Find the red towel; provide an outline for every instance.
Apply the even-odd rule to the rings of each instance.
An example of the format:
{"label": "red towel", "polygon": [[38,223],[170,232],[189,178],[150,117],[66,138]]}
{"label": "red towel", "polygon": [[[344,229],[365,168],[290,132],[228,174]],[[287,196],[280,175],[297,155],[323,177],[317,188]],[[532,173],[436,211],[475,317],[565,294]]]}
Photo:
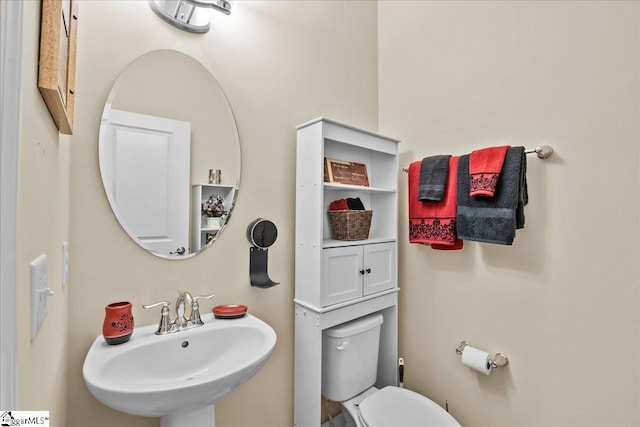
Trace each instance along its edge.
{"label": "red towel", "polygon": [[410,163],[408,175],[409,220],[410,226],[409,239],[410,243],[432,244],[434,249],[462,249],[462,242],[457,240],[456,229],[456,210],[458,156],[452,156],[449,160],[449,171],[443,200],[439,202],[430,201],[422,202],[417,199],[419,184],[421,161]]}
{"label": "red towel", "polygon": [[339,199],[330,203],[329,209],[330,211],[339,210],[347,210],[349,209],[347,199]]}
{"label": "red towel", "polygon": [[432,249],[437,250],[459,250],[463,248],[463,245],[464,241],[456,238],[456,242],[452,245],[451,246],[442,244],[433,244],[431,245]]}
{"label": "red towel", "polygon": [[493,197],[501,170],[505,159],[506,152],[510,146],[506,146],[490,147],[472,151],[469,158],[470,196],[478,196]]}

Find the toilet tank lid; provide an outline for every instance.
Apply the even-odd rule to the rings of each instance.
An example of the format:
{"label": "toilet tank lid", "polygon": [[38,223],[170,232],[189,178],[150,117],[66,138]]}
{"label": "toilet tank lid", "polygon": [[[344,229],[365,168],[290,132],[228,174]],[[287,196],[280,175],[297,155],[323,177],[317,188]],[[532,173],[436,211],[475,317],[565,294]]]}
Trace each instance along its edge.
{"label": "toilet tank lid", "polygon": [[329,337],[342,338],[349,337],[361,333],[379,326],[383,323],[383,315],[378,313],[353,320],[324,330],[323,334]]}

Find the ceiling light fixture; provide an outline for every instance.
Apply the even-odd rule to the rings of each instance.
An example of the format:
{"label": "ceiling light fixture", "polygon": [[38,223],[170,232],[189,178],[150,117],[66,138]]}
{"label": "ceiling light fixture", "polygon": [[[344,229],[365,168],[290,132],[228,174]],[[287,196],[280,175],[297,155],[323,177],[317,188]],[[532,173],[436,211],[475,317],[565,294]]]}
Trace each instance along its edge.
{"label": "ceiling light fixture", "polygon": [[152,10],[165,21],[178,28],[189,32],[198,33],[205,33],[209,31],[210,27],[210,14],[208,9],[213,9],[228,15],[230,14],[231,4],[225,0],[149,0],[149,4]]}

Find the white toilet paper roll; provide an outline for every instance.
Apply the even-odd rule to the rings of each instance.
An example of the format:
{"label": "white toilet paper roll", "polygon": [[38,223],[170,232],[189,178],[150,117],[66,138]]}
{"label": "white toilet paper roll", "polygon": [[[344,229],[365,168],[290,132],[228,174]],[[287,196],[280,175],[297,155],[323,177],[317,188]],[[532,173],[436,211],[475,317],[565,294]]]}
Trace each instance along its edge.
{"label": "white toilet paper roll", "polygon": [[473,347],[468,345],[464,347],[462,354],[462,363],[467,366],[485,375],[489,375],[492,370],[492,366],[490,360],[489,354],[486,352]]}

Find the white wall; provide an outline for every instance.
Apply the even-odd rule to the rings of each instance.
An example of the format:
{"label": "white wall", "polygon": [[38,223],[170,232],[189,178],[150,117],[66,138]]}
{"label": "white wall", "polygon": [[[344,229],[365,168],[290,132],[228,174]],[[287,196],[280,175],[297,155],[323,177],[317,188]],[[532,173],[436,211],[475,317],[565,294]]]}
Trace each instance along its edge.
{"label": "white wall", "polygon": [[[452,414],[465,426],[630,426],[639,424],[639,257],[640,253],[638,171],[640,131],[640,15],[638,2],[381,2],[379,6],[379,131],[402,139],[402,164],[434,154],[465,154],[476,148],[507,143],[529,147],[550,143],[557,153],[546,162],[529,155],[528,174],[530,201],[526,209],[526,228],[519,231],[512,247],[465,242],[464,251],[442,252],[400,242],[400,351],[406,362],[406,386],[425,394],[442,404],[448,399]],[[454,350],[463,339],[489,351],[507,353],[511,364],[486,378],[463,366]],[[406,218],[406,198],[400,208],[400,218]],[[400,234],[407,236],[406,221],[401,221]]]}
{"label": "white wall", "polygon": [[[186,289],[198,295],[216,291],[216,299],[200,305],[205,313],[213,304],[244,303],[251,311],[274,327],[279,338],[273,355],[257,376],[216,406],[217,426],[285,426],[293,424],[293,330],[295,163],[295,125],[322,115],[370,129],[377,128],[377,6],[375,2],[272,1],[266,2],[234,2],[231,16],[213,14],[212,30],[204,36],[185,33],[168,25],[155,15],[145,1],[105,2],[81,2],[78,36],[76,108],[76,129],[72,143],[71,170],[71,276],[69,327],[71,347],[69,351],[69,427],[102,426],[158,426],[158,419],[144,419],[116,412],[96,401],[87,391],[80,373],[84,357],[94,338],[100,334],[105,304],[126,299],[133,302],[136,325],[156,324],[159,312],[144,312],[139,304],[175,298],[177,289]],[[239,196],[229,225],[215,245],[193,259],[167,262],[145,252],[127,236],[114,218],[102,188],[98,165],[97,139],[102,108],[117,74],[133,59],[153,49],[177,49],[194,57],[212,72],[228,96],[238,124],[243,162]],[[280,285],[265,291],[249,287],[249,244],[244,236],[247,225],[258,216],[270,219],[279,227],[279,238],[269,252],[269,273]]]}

